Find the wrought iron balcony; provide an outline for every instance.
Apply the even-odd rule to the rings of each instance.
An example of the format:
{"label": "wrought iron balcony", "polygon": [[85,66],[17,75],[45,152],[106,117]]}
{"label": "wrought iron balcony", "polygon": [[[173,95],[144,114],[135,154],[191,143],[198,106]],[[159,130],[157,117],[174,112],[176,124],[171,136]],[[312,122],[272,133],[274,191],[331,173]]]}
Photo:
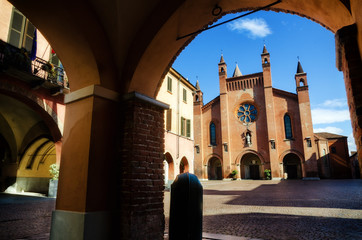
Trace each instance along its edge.
{"label": "wrought iron balcony", "polygon": [[28,52],[24,49],[20,49],[13,46],[0,40],[0,73],[2,72],[8,75],[28,83],[31,87],[35,89],[41,87],[45,88],[50,90],[52,95],[54,95],[65,92],[69,92],[69,87],[68,80],[65,73],[63,68],[54,65],[43,59],[36,57],[36,59],[32,61],[30,60]]}

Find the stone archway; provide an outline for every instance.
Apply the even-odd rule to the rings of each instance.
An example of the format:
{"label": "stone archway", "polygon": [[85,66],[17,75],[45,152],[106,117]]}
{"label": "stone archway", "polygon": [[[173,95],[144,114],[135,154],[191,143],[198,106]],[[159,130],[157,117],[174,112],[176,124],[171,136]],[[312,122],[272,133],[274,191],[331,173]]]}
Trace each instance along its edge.
{"label": "stone archway", "polygon": [[208,180],[221,180],[223,179],[222,172],[222,164],[221,160],[215,157],[213,157],[209,159],[208,164]]}
{"label": "stone archway", "polygon": [[170,181],[174,180],[174,162],[172,157],[170,153],[168,152],[166,153],[165,154],[164,168],[165,174],[165,181],[166,183]]}
{"label": "stone archway", "polygon": [[[196,31],[219,18],[211,15],[216,2],[199,0],[161,1],[145,1],[140,4],[136,1],[101,1],[77,2],[66,0],[60,4],[43,0],[31,1],[9,0],[22,12],[42,31],[59,55],[67,71],[72,91],[80,90],[71,95],[68,100],[65,132],[64,137],[65,141],[62,158],[62,168],[66,169],[60,177],[60,188],[57,208],[64,217],[68,210],[73,218],[74,213],[79,213],[79,223],[84,222],[78,231],[90,235],[100,229],[106,231],[103,224],[96,224],[98,228],[84,226],[86,222],[104,223],[101,213],[109,211],[110,202],[114,201],[115,194],[106,188],[114,178],[109,175],[120,173],[113,166],[118,152],[122,152],[121,160],[123,168],[130,170],[121,176],[121,181],[134,182],[141,186],[140,179],[125,179],[129,176],[140,176],[141,171],[133,161],[139,162],[145,158],[144,148],[152,147],[156,160],[149,156],[150,168],[162,168],[162,147],[153,148],[156,142],[162,142],[162,137],[153,139],[150,145],[136,145],[145,138],[138,127],[132,128],[130,124],[118,125],[117,113],[119,94],[136,91],[151,97],[156,96],[161,77],[174,59],[194,37],[177,40],[179,36]],[[352,52],[352,56],[345,56],[346,60],[343,67],[346,80],[354,75],[347,70],[357,69],[356,81],[352,83],[358,83],[360,76],[360,57],[353,54],[362,52],[362,19],[360,15],[361,7],[357,0],[344,1],[340,0],[287,0],[270,10],[288,12],[312,19],[334,32],[353,23],[357,23],[356,34],[351,37],[357,44],[352,46],[346,54]],[[132,214],[123,211],[120,218],[124,222],[134,222],[133,227],[126,224],[122,226],[123,238],[143,238],[142,233],[149,232],[157,232],[162,237],[163,229],[152,226],[156,221],[145,224],[137,213],[137,209],[147,208],[152,203],[145,202],[133,209],[132,197],[126,196],[130,203],[122,203],[122,209],[129,209]],[[266,5],[265,1],[232,1],[222,0],[217,3],[222,7],[223,13],[252,9]],[[359,87],[346,81],[347,85],[352,86],[349,99],[352,104],[351,113],[356,129],[355,138],[360,139],[360,125],[357,120],[360,114],[354,102],[360,102]],[[133,113],[147,105],[146,110],[151,109],[150,105],[143,103],[134,108],[134,100],[130,106],[123,110],[124,123],[132,123],[137,117],[132,118]],[[101,215],[94,221],[82,221],[93,212],[97,212]],[[155,180],[160,177],[162,171],[155,171]],[[160,219],[164,216],[160,214],[151,218]],[[347,65],[354,60],[358,62],[353,66]],[[115,142],[127,143],[116,147]],[[66,230],[58,229],[59,233],[65,234]],[[155,137],[151,131],[148,136]],[[160,120],[150,126],[156,126]],[[115,132],[122,132],[120,137]],[[130,140],[129,135],[135,136]]]}
{"label": "stone archway", "polygon": [[294,153],[290,153],[283,157],[284,178],[287,179],[301,179],[302,177],[302,172],[301,161],[299,157],[295,154]]}
{"label": "stone archway", "polygon": [[250,179],[257,180],[262,178],[262,166],[260,158],[255,154],[251,153],[244,154],[240,161],[240,168],[241,178],[244,179]]}
{"label": "stone archway", "polygon": [[183,157],[180,162],[179,167],[180,174],[183,173],[189,172],[189,164],[186,158],[187,157]]}

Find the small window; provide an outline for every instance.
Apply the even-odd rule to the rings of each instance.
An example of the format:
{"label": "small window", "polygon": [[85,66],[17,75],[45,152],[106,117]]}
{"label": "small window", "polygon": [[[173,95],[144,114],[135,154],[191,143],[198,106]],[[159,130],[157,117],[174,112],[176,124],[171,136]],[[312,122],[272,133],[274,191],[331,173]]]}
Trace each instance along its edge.
{"label": "small window", "polygon": [[275,149],[275,141],[273,140],[270,141],[271,145],[271,149]]}
{"label": "small window", "polygon": [[214,123],[212,122],[211,121],[210,128],[210,145],[215,146],[216,146],[216,127]]}
{"label": "small window", "polygon": [[289,115],[287,113],[284,117],[285,134],[285,138],[288,139],[292,139],[293,136],[292,131],[291,119]]}
{"label": "small window", "polygon": [[331,147],[331,153],[336,153],[336,148],[335,147]]}
{"label": "small window", "polygon": [[183,100],[186,104],[187,100],[187,94],[186,89],[183,88]]}
{"label": "small window", "polygon": [[311,139],[307,138],[309,139],[306,139],[307,145],[307,147],[312,147],[312,143]]}
{"label": "small window", "polygon": [[167,78],[167,90],[168,92],[172,92],[172,78],[168,77]]}
{"label": "small window", "polygon": [[172,125],[172,109],[168,109],[166,112],[166,129],[167,131],[171,131]]}

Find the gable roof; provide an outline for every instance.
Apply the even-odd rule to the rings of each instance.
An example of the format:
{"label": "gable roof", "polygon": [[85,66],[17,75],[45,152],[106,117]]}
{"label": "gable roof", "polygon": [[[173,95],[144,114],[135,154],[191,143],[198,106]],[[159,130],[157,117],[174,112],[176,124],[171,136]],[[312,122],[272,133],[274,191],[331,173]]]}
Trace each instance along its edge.
{"label": "gable roof", "polygon": [[313,133],[316,135],[321,138],[328,139],[346,138],[348,137],[344,136],[331,133],[325,132],[320,132],[318,133]]}

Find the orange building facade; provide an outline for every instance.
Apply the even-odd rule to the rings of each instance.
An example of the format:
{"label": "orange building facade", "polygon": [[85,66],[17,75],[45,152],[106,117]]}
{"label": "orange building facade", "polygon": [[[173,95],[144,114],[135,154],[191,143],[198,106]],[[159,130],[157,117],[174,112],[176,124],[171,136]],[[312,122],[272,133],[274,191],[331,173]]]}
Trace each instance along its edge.
{"label": "orange building facade", "polygon": [[220,95],[203,106],[202,93],[198,85],[194,99],[195,155],[195,173],[202,179],[221,179],[230,177],[231,172],[236,170],[238,179],[263,179],[267,177],[265,171],[271,170],[271,175],[273,179],[287,178],[319,179],[317,159],[317,149],[313,132],[307,77],[299,61],[295,78],[297,92],[296,94],[273,88],[272,83],[270,63],[270,55],[265,46],[261,55],[263,72],[246,75],[242,75],[237,65],[232,77],[227,78],[227,65],[222,57],[218,65],[219,71]]}

